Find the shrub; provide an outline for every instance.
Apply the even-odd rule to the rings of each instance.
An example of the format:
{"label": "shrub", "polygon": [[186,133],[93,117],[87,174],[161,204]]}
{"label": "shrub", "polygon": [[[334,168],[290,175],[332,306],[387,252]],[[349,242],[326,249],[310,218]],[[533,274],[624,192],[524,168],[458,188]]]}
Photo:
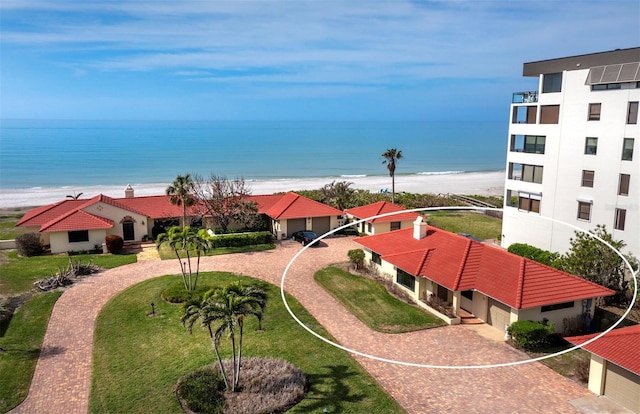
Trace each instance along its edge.
{"label": "shrub", "polygon": [[15,240],[17,251],[20,256],[29,257],[42,255],[44,251],[40,238],[40,234],[31,232],[32,233],[25,233],[17,236]]}
{"label": "shrub", "polygon": [[549,335],[554,334],[554,327],[552,323],[544,324],[540,322],[526,320],[513,322],[508,328],[508,332],[516,343],[520,347],[526,350],[530,350],[539,349],[545,346],[549,343]]}
{"label": "shrub", "polygon": [[581,358],[576,362],[574,374],[577,380],[585,384],[589,382],[590,360],[589,358]]}
{"label": "shrub", "polygon": [[560,257],[559,253],[545,250],[527,244],[519,243],[514,243],[507,248],[509,252],[535,261],[552,267],[559,268],[561,264],[560,261]]}
{"label": "shrub", "polygon": [[113,254],[117,254],[121,252],[124,246],[124,241],[121,236],[115,235],[108,235],[105,239],[105,243],[108,251]]}
{"label": "shrub", "polygon": [[361,249],[354,249],[348,251],[348,256],[351,262],[356,270],[362,268],[364,263],[365,255],[364,251]]}
{"label": "shrub", "polygon": [[177,394],[183,408],[187,408],[194,412],[218,413],[222,412],[224,405],[224,381],[219,373],[213,371],[211,365],[209,365],[189,374],[179,381],[177,388]]}
{"label": "shrub", "polygon": [[234,247],[239,247],[263,244],[268,244],[273,242],[273,235],[269,232],[257,232],[253,233],[227,234],[211,237],[213,248]]}

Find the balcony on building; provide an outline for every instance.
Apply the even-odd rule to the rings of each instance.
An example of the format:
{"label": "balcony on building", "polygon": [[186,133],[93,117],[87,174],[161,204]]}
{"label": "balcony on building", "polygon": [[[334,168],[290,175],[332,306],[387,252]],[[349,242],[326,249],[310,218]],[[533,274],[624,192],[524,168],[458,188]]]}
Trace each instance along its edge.
{"label": "balcony on building", "polygon": [[538,101],[538,92],[536,91],[526,91],[524,92],[519,92],[513,93],[512,102],[512,103],[516,104],[521,103],[537,103]]}

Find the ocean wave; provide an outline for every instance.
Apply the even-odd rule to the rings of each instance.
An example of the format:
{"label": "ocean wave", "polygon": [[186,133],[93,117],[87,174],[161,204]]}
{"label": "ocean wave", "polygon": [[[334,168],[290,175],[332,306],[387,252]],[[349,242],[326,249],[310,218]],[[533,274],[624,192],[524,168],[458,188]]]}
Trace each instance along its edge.
{"label": "ocean wave", "polygon": [[368,176],[365,174],[343,174],[345,175],[340,175],[340,178],[364,178]]}
{"label": "ocean wave", "polygon": [[434,172],[419,172],[415,174],[417,175],[442,175],[461,174],[467,172],[465,171],[438,171]]}

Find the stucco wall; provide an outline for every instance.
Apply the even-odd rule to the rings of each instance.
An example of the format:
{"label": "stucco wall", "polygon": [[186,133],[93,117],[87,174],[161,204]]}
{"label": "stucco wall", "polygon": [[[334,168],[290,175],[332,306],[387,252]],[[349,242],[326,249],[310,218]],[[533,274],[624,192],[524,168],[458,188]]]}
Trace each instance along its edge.
{"label": "stucco wall", "polygon": [[68,238],[68,232],[60,232],[50,233],[51,247],[51,253],[62,253],[70,251],[91,250],[97,245],[102,245],[105,239],[106,233],[105,229],[89,230],[89,241],[85,242],[69,243]]}
{"label": "stucco wall", "polygon": [[[582,300],[576,300],[573,307],[544,312],[541,311],[541,307],[538,307],[526,309],[515,310],[517,315],[518,320],[526,320],[541,321],[545,318],[554,324],[555,331],[562,333],[564,329],[563,319],[581,315],[582,313]],[[590,312],[593,317],[593,304]]]}
{"label": "stucco wall", "polygon": [[603,358],[595,354],[591,354],[589,374],[588,389],[592,392],[598,395],[602,395],[604,391],[604,382],[606,362]]}
{"label": "stucco wall", "polygon": [[84,209],[84,211],[97,216],[107,218],[114,222],[114,227],[108,230],[108,234],[114,234],[124,238],[122,223],[120,222],[127,218],[131,218],[134,224],[134,240],[138,241],[142,239],[142,237],[149,234],[147,223],[147,217],[145,216],[104,203],[97,203]]}

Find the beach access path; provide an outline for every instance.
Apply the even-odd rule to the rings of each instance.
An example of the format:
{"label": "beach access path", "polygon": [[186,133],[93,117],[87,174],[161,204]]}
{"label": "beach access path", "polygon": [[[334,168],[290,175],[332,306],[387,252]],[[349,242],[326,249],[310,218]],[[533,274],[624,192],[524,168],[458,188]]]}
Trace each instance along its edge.
{"label": "beach access path", "polygon": [[[477,413],[580,413],[568,402],[589,394],[587,389],[561,376],[538,362],[498,368],[464,369],[438,369],[397,365],[356,356],[357,360],[408,413],[431,413],[454,412]],[[291,266],[286,278],[285,287],[327,330],[343,346],[383,358],[430,365],[479,365],[524,360],[526,355],[499,341],[480,335],[472,328],[464,326],[450,326],[404,334],[383,334],[371,331],[313,281],[313,272],[330,264],[345,261],[347,250],[359,247],[350,237],[325,239],[320,247],[306,249]],[[106,302],[127,287],[148,279],[177,272],[178,264],[173,260],[144,260],[137,263],[108,270],[85,279],[65,291],[54,307],[28,396],[12,413],[87,413],[91,384],[93,336],[96,317]],[[271,251],[206,257],[201,262],[201,271],[230,271],[259,278],[279,286],[286,266],[301,248],[300,244],[283,240]]]}

